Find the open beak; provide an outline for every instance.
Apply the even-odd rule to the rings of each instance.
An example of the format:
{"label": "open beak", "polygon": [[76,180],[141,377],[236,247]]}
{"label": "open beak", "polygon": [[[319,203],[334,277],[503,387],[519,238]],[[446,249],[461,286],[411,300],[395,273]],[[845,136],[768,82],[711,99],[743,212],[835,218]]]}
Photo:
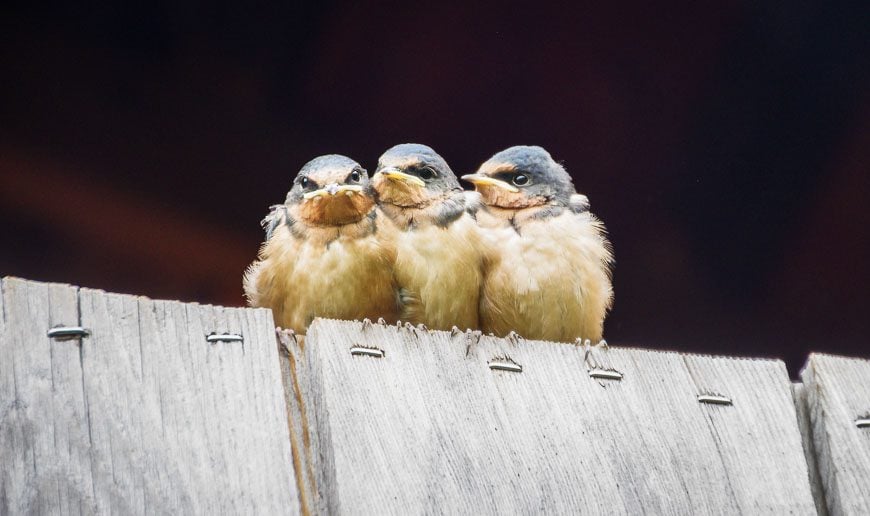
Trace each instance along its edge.
{"label": "open beak", "polygon": [[399,169],[395,167],[388,167],[378,171],[374,176],[381,175],[391,180],[404,182],[419,187],[425,187],[425,182],[421,179],[415,176],[403,172]]}
{"label": "open beak", "polygon": [[501,188],[514,193],[519,192],[519,189],[509,183],[481,174],[469,174],[461,177],[461,179],[470,182],[476,186],[493,186]]}
{"label": "open beak", "polygon": [[348,196],[351,196],[362,191],[362,186],[358,185],[339,185],[336,183],[331,183],[325,187],[311,192],[305,193],[303,197],[306,200],[329,195],[335,196],[343,193]]}

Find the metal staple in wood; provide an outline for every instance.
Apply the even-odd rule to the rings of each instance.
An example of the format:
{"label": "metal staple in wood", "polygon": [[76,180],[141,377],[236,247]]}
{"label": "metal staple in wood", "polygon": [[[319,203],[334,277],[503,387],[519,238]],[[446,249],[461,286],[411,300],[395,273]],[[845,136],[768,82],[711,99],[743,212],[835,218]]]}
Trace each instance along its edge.
{"label": "metal staple in wood", "polygon": [[702,394],[697,397],[698,402],[702,403],[720,405],[732,405],[732,399],[728,397],[720,395]]}
{"label": "metal staple in wood", "polygon": [[351,355],[358,356],[368,356],[377,358],[381,358],[385,356],[385,354],[383,350],[376,348],[361,346],[353,346],[350,350]]}
{"label": "metal staple in wood", "polygon": [[90,331],[80,326],[74,326],[70,327],[62,326],[48,329],[47,336],[50,338],[61,340],[78,339],[90,336]]}
{"label": "metal staple in wood", "polygon": [[589,371],[589,376],[596,379],[600,379],[615,380],[620,381],[623,377],[622,373],[618,371],[614,370],[600,369],[596,368]]}
{"label": "metal staple in wood", "polygon": [[244,340],[243,336],[238,334],[223,333],[219,334],[218,333],[214,333],[206,336],[206,340],[210,343],[219,342],[243,342]]}
{"label": "metal staple in wood", "polygon": [[522,372],[523,370],[522,366],[513,362],[509,361],[499,360],[493,360],[488,363],[490,370],[500,370],[514,372]]}

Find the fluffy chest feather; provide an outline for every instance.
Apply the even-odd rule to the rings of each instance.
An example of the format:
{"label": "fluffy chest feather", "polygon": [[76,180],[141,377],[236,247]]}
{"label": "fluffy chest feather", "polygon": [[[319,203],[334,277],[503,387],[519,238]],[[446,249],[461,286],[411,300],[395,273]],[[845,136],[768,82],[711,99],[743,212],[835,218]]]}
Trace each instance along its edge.
{"label": "fluffy chest feather", "polygon": [[610,253],[603,235],[603,226],[591,215],[566,212],[561,215],[545,219],[526,221],[518,231],[509,225],[493,226],[486,234],[495,259],[486,279],[481,317],[484,325],[488,330],[503,335],[513,329],[528,338],[565,341],[580,337],[600,339],[604,315],[609,306],[612,293],[609,273]]}
{"label": "fluffy chest feather", "polygon": [[477,313],[481,280],[480,239],[479,229],[470,215],[464,214],[446,227],[433,224],[397,232],[395,237],[396,245],[395,277],[402,297],[402,318],[417,323],[421,322],[434,329],[449,329],[454,325],[464,329],[478,327]]}
{"label": "fluffy chest feather", "polygon": [[336,238],[323,238],[314,233],[303,239],[298,238],[285,228],[280,228],[266,244],[261,254],[261,261],[253,266],[245,286],[255,306],[265,306],[272,309],[278,325],[302,333],[315,316],[347,319],[378,318],[394,319],[396,314],[395,290],[391,271],[392,251],[372,233],[364,236],[336,235]]}

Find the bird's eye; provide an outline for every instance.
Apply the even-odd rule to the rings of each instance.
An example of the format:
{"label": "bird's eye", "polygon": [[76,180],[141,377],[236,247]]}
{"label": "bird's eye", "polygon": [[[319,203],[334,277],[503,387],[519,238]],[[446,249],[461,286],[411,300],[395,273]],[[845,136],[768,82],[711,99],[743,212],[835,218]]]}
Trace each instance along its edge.
{"label": "bird's eye", "polygon": [[418,174],[421,179],[428,180],[433,178],[435,174],[433,170],[429,167],[422,167],[418,172]]}
{"label": "bird's eye", "polygon": [[360,172],[356,170],[354,170],[350,175],[350,180],[353,182],[359,182],[361,178]]}
{"label": "bird's eye", "polygon": [[523,186],[529,183],[529,179],[527,175],[521,174],[515,174],[512,179],[512,183],[517,186]]}
{"label": "bird's eye", "polygon": [[307,188],[309,184],[309,179],[306,177],[302,177],[300,181],[300,186],[301,184],[302,188]]}

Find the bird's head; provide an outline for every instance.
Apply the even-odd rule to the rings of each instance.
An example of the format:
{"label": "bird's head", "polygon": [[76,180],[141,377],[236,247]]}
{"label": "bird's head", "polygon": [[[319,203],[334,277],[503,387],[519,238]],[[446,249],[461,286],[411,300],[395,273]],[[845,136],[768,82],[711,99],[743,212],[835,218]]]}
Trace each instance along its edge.
{"label": "bird's head", "polygon": [[418,144],[400,144],[389,149],[380,157],[376,173],[372,178],[372,183],[381,202],[402,206],[417,206],[425,204],[442,197],[448,192],[461,189],[456,177],[444,159],[430,147]]}
{"label": "bird's head", "polygon": [[547,205],[567,206],[575,189],[570,176],[562,166],[553,160],[546,150],[538,146],[514,146],[497,153],[481,165],[476,173],[462,176],[463,180],[473,183],[486,205],[509,209],[519,209]]}
{"label": "bird's head", "polygon": [[313,159],[303,166],[294,180],[293,185],[287,196],[286,203],[298,218],[312,225],[331,226],[350,224],[360,221],[374,206],[373,194],[367,173],[358,163],[347,157],[339,155],[325,155]]}

